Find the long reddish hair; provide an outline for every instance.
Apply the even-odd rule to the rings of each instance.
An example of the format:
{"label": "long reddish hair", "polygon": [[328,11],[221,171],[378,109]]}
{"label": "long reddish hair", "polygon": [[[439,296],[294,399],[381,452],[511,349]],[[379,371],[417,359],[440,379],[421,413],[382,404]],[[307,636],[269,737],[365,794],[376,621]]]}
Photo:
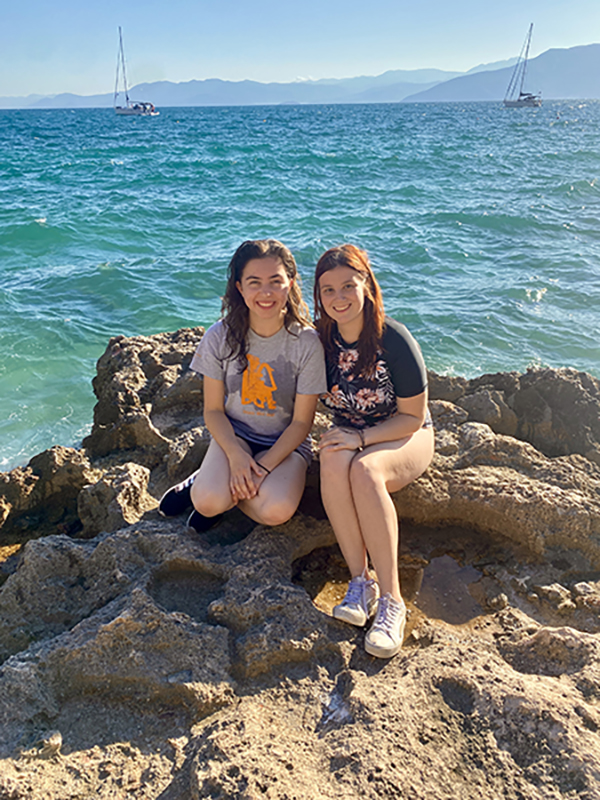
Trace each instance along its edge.
{"label": "long reddish hair", "polygon": [[322,275],[340,266],[347,267],[358,273],[363,281],[365,290],[364,317],[364,325],[359,337],[357,349],[359,354],[355,372],[370,372],[376,364],[378,352],[381,346],[385,315],[381,290],[375,277],[366,252],[350,243],[328,249],[320,258],[316,267],[314,285],[315,324],[326,352],[331,355],[334,351],[334,338],[338,326],[326,313],[321,302],[319,282]]}

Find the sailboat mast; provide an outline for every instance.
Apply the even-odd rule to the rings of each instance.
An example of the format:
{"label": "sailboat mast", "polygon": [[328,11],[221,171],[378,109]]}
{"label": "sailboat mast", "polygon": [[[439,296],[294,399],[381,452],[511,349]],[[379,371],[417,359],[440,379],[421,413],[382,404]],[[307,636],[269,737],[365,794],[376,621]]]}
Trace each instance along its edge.
{"label": "sailboat mast", "polygon": [[116,109],[119,90],[119,84],[120,62],[120,49],[117,54],[116,69],[115,87],[114,94],[113,105]]}
{"label": "sailboat mast", "polygon": [[129,105],[128,87],[126,73],[126,66],[124,53],[124,49],[122,39],[122,30],[119,25],[119,39],[120,55],[121,65],[123,76],[125,95],[126,101],[126,105]]}
{"label": "sailboat mast", "polygon": [[[122,29],[119,25],[119,44],[117,56],[116,78],[115,85],[114,108],[116,114],[120,116],[158,116],[160,112],[157,111],[152,103],[147,101],[130,101],[128,90],[128,85],[126,71],[126,62],[123,42]],[[118,103],[119,87],[121,76],[124,84],[125,104]]]}
{"label": "sailboat mast", "polygon": [[525,85],[530,47],[532,37],[533,23],[531,23],[509,83],[504,100],[504,106],[508,108],[537,108],[541,107],[542,103],[541,93],[535,94],[525,91]]}
{"label": "sailboat mast", "polygon": [[529,29],[526,45],[524,60],[519,91],[520,95],[523,93],[523,88],[525,80],[527,70],[528,58],[530,46],[531,39],[532,35],[533,23],[531,23]]}

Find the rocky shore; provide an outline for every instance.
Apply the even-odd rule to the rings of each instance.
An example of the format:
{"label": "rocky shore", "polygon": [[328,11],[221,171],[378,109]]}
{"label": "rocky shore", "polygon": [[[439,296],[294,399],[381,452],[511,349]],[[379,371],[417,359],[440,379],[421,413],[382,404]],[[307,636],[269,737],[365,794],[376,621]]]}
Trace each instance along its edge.
{"label": "rocky shore", "polygon": [[[348,578],[318,496],[318,461],[312,465],[300,510],[287,525],[262,529],[234,510],[202,537],[185,527],[185,517],[166,521],[156,513],[157,499],[167,487],[196,468],[209,442],[202,418],[202,380],[187,369],[202,328],[147,337],[114,337],[99,362],[93,388],[97,397],[92,430],[80,448],[54,447],[0,478],[0,800],[102,798],[181,800],[204,798],[315,800],[322,798],[476,799],[600,798],[600,382],[571,369],[485,375],[471,380],[430,375],[430,405],[436,429],[436,455],[427,473],[394,497],[402,523],[400,569],[410,614],[403,651],[391,661],[372,659],[362,649],[363,632],[328,616]],[[318,415],[316,431],[328,422]]]}

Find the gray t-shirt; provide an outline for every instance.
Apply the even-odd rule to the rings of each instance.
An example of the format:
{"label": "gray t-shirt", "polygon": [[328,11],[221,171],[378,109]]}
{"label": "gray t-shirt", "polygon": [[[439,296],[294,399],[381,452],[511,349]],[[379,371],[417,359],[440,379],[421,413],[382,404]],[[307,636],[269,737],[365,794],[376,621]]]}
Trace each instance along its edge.
{"label": "gray t-shirt", "polygon": [[243,372],[238,360],[230,358],[224,321],[218,321],[207,330],[199,344],[190,366],[193,370],[211,378],[223,381],[225,386],[225,411],[236,433],[249,441],[271,446],[291,422],[296,394],[320,394],[327,391],[324,352],[316,330],[293,324],[289,332],[284,326],[272,337],[262,337],[250,330],[248,334],[248,366]]}

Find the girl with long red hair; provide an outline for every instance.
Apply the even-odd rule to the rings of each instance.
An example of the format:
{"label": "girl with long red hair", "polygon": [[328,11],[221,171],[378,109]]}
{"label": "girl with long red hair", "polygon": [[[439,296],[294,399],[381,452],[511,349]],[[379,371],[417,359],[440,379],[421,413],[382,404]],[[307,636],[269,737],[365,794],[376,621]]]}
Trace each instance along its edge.
{"label": "girl with long red hair", "polygon": [[[334,608],[334,617],[362,627],[374,612],[376,617],[365,639],[366,652],[385,659],[397,653],[402,645],[407,610],[401,595],[398,570],[398,518],[390,493],[400,490],[424,472],[433,457],[434,437],[427,405],[427,375],[420,348],[405,326],[385,316],[381,292],[365,252],[348,243],[325,252],[318,261],[315,277],[315,323],[326,353],[328,392],[320,398],[333,412],[334,425],[319,440],[322,499],[352,577],[344,600]],[[369,573],[369,556],[376,575]]]}

